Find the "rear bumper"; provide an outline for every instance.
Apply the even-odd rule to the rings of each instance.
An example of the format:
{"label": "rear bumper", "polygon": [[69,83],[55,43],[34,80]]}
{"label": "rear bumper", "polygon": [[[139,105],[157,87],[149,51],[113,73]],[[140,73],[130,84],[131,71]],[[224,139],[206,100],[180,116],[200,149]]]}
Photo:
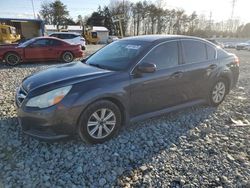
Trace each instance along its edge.
{"label": "rear bumper", "polygon": [[84,52],[83,51],[79,51],[74,53],[75,58],[82,58],[84,56]]}

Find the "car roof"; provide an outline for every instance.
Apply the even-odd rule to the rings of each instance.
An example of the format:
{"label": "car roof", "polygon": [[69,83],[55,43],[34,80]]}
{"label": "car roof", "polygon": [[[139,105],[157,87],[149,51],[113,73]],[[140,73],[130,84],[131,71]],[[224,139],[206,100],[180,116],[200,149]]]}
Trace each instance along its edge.
{"label": "car roof", "polygon": [[39,39],[52,39],[60,41],[64,43],[66,43],[71,44],[69,43],[68,42],[63,40],[56,37],[44,36],[40,36],[42,37],[38,37],[32,38],[36,40]]}
{"label": "car roof", "polygon": [[144,41],[151,42],[164,41],[176,39],[193,39],[204,40],[204,39],[196,37],[191,36],[179,35],[140,35],[142,36],[137,36],[124,38],[121,40],[131,40]]}
{"label": "car roof", "polygon": [[81,35],[80,33],[74,32],[54,32],[49,35],[56,34],[68,34]]}

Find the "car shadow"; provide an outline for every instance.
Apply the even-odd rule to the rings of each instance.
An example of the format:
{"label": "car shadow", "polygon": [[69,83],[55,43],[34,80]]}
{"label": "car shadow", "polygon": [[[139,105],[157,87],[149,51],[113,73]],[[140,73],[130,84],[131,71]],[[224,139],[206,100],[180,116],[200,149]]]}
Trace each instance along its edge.
{"label": "car shadow", "polygon": [[[86,186],[90,186],[93,173],[98,175],[107,179],[112,185],[119,185],[121,180],[127,177],[129,178],[134,171],[139,171],[141,166],[151,163],[153,158],[162,152],[169,152],[171,148],[178,145],[182,137],[188,137],[190,131],[202,125],[207,119],[211,115],[216,111],[216,108],[201,106],[188,108],[177,112],[168,113],[168,114],[129,125],[123,127],[118,136],[102,144],[93,145],[85,144],[77,137],[70,139],[49,143],[37,140],[23,134],[19,125],[16,117],[11,117],[0,120],[1,128],[5,133],[1,140],[1,147],[6,146],[11,147],[10,151],[7,151],[9,157],[6,161],[16,167],[15,161],[27,163],[32,159],[38,161],[32,161],[40,168],[44,168],[42,164],[47,163],[53,163],[53,165],[60,169],[60,173],[65,174],[79,166],[82,168],[81,177],[85,182]],[[110,176],[107,172],[113,172],[111,180]],[[53,175],[53,168],[51,170]]]}

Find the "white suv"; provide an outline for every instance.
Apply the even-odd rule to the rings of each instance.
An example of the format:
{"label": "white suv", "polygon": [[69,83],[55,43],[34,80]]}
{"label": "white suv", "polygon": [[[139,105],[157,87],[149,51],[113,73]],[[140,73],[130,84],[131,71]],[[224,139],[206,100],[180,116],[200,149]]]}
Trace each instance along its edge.
{"label": "white suv", "polygon": [[86,48],[86,44],[85,40],[79,33],[69,32],[56,32],[51,34],[48,36],[55,37],[56,37],[71,43],[76,44],[80,44],[82,46],[82,50],[85,50]]}

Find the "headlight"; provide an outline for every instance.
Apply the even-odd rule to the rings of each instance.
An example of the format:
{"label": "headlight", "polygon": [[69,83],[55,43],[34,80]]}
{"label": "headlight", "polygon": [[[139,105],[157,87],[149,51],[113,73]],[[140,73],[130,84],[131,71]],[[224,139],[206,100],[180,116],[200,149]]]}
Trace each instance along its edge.
{"label": "headlight", "polygon": [[32,98],[27,102],[26,106],[31,107],[35,107],[44,108],[49,107],[58,103],[65,97],[72,87],[73,86],[67,86],[65,87],[59,88],[46,93]]}

